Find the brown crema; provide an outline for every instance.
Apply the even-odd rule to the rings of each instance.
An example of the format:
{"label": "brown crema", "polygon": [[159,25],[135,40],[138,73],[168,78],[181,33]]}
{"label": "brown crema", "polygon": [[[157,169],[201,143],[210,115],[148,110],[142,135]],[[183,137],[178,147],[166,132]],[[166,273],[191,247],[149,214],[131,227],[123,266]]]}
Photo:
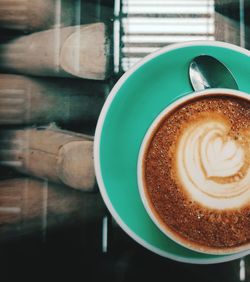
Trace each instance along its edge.
{"label": "brown crema", "polygon": [[[166,230],[175,237],[180,238],[182,242],[186,242],[203,250],[208,250],[233,249],[250,243],[250,201],[239,208],[214,209],[201,204],[192,197],[187,192],[179,178],[178,169],[176,166],[176,158],[177,145],[184,130],[191,124],[198,120],[208,116],[215,115],[227,120],[230,127],[230,132],[228,133],[233,140],[237,140],[242,132],[245,132],[244,141],[248,146],[247,150],[249,151],[250,138],[249,132],[250,126],[250,103],[246,99],[238,98],[223,94],[194,98],[175,108],[164,116],[158,124],[147,143],[143,158],[143,177],[144,187],[149,204],[154,214],[163,225]],[[245,165],[244,170],[250,166],[248,158]],[[248,183],[248,191],[250,188],[250,183]]]}

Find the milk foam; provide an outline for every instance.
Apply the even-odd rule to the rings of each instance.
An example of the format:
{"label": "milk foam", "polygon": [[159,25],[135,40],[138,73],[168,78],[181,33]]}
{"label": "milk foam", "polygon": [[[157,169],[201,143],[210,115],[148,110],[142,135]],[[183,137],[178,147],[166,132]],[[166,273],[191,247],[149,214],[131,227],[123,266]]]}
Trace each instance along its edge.
{"label": "milk foam", "polygon": [[230,126],[226,119],[217,119],[211,116],[210,118],[202,119],[190,123],[181,135],[177,146],[176,157],[176,167],[179,180],[186,191],[190,195],[192,199],[207,207],[221,210],[224,209],[238,208],[250,202],[250,184],[249,143],[245,146],[238,140],[236,140],[229,136]]}

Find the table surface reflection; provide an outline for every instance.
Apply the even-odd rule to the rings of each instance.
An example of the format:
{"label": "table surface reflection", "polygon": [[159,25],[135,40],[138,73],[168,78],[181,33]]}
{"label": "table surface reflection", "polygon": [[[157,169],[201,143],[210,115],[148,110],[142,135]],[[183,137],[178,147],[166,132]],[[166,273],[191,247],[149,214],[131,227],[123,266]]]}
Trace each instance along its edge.
{"label": "table surface reflection", "polygon": [[[28,218],[24,216],[16,223],[14,219],[11,224],[1,214],[1,207],[4,203],[0,196],[0,237],[1,281],[14,281],[14,279],[37,280],[59,279],[73,281],[129,281],[167,279],[176,282],[180,281],[231,282],[250,281],[250,256],[226,263],[210,265],[194,265],[177,262],[161,257],[145,249],[130,238],[115,222],[104,204],[97,187],[93,193],[84,193],[61,185],[54,187],[52,191],[47,189],[46,199],[54,201],[52,195],[57,195],[61,204],[67,206],[63,212],[56,212],[49,202],[44,202],[44,194],[39,195],[39,199],[36,203],[38,212],[37,216]],[[113,66],[112,76],[104,81],[107,91],[103,94],[106,98],[109,92],[118,79],[139,60],[148,54],[162,47],[173,43],[196,40],[215,40],[227,42],[249,49],[250,45],[250,0],[242,0],[81,0],[75,0],[76,11],[82,10],[80,14],[84,23],[103,21],[107,24],[110,38],[112,38]],[[65,129],[94,135],[97,119],[88,122],[63,125]],[[7,167],[1,167],[0,176],[1,181],[24,176]],[[28,199],[22,190],[11,200],[21,207],[21,202]],[[16,35],[15,31],[2,29],[1,35],[11,36]],[[4,124],[3,128],[14,128]],[[43,180],[43,185],[47,187],[47,181]],[[45,215],[44,208],[50,208]]]}

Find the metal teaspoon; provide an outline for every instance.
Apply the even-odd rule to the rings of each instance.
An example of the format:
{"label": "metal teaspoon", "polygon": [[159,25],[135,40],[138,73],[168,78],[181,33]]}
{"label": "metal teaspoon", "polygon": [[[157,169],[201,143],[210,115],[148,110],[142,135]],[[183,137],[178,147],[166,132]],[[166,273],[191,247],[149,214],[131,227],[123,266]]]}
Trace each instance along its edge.
{"label": "metal teaspoon", "polygon": [[233,75],[229,69],[221,62],[215,58],[211,56],[207,55],[201,55],[194,58],[191,62],[189,68],[189,75],[192,86],[195,91],[199,91],[204,90],[210,88],[227,88],[234,89],[238,90],[238,86],[236,81]]}

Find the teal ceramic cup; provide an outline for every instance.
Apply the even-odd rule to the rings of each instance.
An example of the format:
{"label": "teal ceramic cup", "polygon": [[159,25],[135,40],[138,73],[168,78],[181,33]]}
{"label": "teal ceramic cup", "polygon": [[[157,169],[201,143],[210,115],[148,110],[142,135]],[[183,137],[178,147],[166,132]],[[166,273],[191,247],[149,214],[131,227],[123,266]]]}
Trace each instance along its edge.
{"label": "teal ceramic cup", "polygon": [[[202,205],[210,213],[215,209],[221,208],[221,211],[226,211],[230,212],[231,209],[239,209],[241,205],[244,209],[246,202],[249,206],[250,199],[249,174],[247,173],[244,179],[233,185],[229,182],[224,185],[214,182],[214,186],[208,174],[224,175],[225,172],[233,175],[236,171],[231,169],[235,166],[236,170],[243,166],[246,161],[241,149],[233,139],[226,136],[227,132],[223,121],[217,122],[218,116],[212,117],[209,121],[209,115],[205,115],[204,119],[194,119],[193,122],[186,123],[183,129],[186,134],[185,141],[183,141],[179,153],[176,146],[175,175],[178,175],[178,183],[182,183],[185,191],[184,194],[188,193],[189,201],[194,200]],[[194,251],[206,254],[220,255],[240,253],[244,251],[250,250],[250,242],[240,245],[228,247],[217,247],[199,243],[188,239],[181,235],[181,232],[175,231],[163,221],[161,217],[155,208],[145,182],[145,158],[153,136],[164,120],[173,113],[200,99],[212,99],[218,97],[246,102],[249,107],[250,103],[250,95],[241,91],[221,88],[213,88],[185,95],[171,103],[160,113],[149,127],[141,145],[138,159],[137,168],[138,186],[141,198],[145,208],[149,216],[159,229],[169,238],[184,247]],[[208,223],[201,218],[198,221],[198,227],[203,231],[198,231],[204,234]],[[191,230],[195,215],[195,211],[187,224]],[[182,217],[180,213],[176,212],[178,219]],[[204,230],[201,229],[204,223]],[[162,193],[166,193],[164,189]],[[168,217],[172,217],[169,213]]]}
{"label": "teal ceramic cup", "polygon": [[175,101],[193,92],[188,75],[189,62],[195,57],[202,54],[211,55],[218,59],[230,69],[235,77],[240,91],[250,93],[250,52],[242,48],[227,43],[207,41],[195,41],[185,43],[170,45],[146,57],[121,77],[110,93],[101,112],[96,129],[94,144],[94,157],[96,176],[102,197],[110,212],[116,221],[127,234],[142,246],[157,254],[177,261],[190,263],[205,264],[224,262],[239,258],[250,253],[249,250],[234,254],[227,255],[223,254],[217,255],[202,253],[185,248],[168,237],[157,227],[147,212],[141,199],[137,179],[137,163],[142,142],[146,133],[157,116],[169,105]]}

